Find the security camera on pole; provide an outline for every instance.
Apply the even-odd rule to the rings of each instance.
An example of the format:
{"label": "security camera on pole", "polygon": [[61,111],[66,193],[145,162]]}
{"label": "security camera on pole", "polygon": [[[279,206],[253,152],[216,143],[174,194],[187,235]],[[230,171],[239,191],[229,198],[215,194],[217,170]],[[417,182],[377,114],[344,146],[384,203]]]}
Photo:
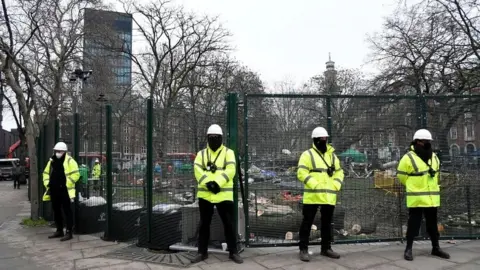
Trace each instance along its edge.
{"label": "security camera on pole", "polygon": [[80,92],[83,87],[83,82],[87,80],[91,76],[93,72],[92,70],[83,71],[83,70],[78,68],[69,74],[69,79],[72,83],[74,87],[74,93],[73,104],[74,118],[73,122],[74,122],[73,132],[74,140],[73,139],[74,144],[73,155],[75,160],[79,160],[79,133],[78,135],[79,129],[79,124],[78,105],[78,101],[80,97]]}

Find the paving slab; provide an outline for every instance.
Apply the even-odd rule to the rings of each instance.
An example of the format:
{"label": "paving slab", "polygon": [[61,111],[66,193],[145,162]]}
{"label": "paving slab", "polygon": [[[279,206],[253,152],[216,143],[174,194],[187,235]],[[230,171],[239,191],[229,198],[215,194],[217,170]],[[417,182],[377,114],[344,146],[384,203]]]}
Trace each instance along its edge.
{"label": "paving slab", "polygon": [[442,259],[438,259],[434,257],[426,256],[418,256],[414,258],[414,261],[399,260],[393,263],[395,264],[395,265],[406,269],[413,270],[420,270],[441,269],[455,266],[457,264],[456,263],[446,260]]}
{"label": "paving slab", "polygon": [[251,259],[253,260],[259,264],[269,269],[288,266],[296,264],[298,264],[299,260],[298,255],[298,251],[289,251],[279,254],[272,254],[254,257]]}
{"label": "paving slab", "polygon": [[363,252],[355,252],[357,253],[353,253],[347,254],[338,259],[336,263],[347,267],[351,269],[360,269],[369,268],[378,265],[382,264],[389,263],[390,261],[384,258],[377,256],[373,255],[373,253]]}
{"label": "paving slab", "polygon": [[[80,259],[75,261],[75,269],[79,270],[84,269],[89,269],[103,267],[110,267],[123,264],[124,265],[131,262],[132,261],[128,261],[116,259],[95,258],[88,258],[84,259]],[[115,268],[110,268],[113,269]]]}
{"label": "paving slab", "polygon": [[250,259],[246,259],[243,264],[236,264],[232,262],[228,261],[229,262],[222,262],[213,264],[209,264],[201,265],[199,267],[204,270],[223,270],[227,269],[244,270],[262,270],[267,269],[267,268]]}

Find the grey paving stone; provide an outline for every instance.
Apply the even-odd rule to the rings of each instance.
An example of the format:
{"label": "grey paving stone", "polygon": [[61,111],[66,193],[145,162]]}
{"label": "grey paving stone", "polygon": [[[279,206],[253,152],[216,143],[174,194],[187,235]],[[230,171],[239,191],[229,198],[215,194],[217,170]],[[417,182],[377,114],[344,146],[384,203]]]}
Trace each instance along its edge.
{"label": "grey paving stone", "polygon": [[450,261],[458,263],[465,263],[478,259],[480,260],[480,254],[478,251],[474,252],[470,250],[461,249],[456,247],[454,248],[447,248],[443,250],[449,253],[451,257],[449,260]]}
{"label": "grey paving stone", "polygon": [[187,270],[203,270],[198,266],[193,266],[186,268],[171,267],[163,265],[157,264],[151,264],[147,263],[147,266],[152,270],[180,270],[178,269]]}
{"label": "grey paving stone", "polygon": [[89,258],[85,259],[80,259],[75,261],[75,269],[79,270],[84,269],[89,269],[93,268],[104,267],[122,264],[127,264],[131,262],[132,261],[128,261],[116,259],[96,258]]}
{"label": "grey paving stone", "polygon": [[428,256],[419,256],[414,258],[414,261],[399,260],[393,263],[396,265],[406,269],[416,270],[416,269],[420,270],[441,269],[455,266],[456,264],[450,261],[436,258]]}
{"label": "grey paving stone", "polygon": [[251,259],[253,260],[259,263],[259,264],[268,268],[275,268],[287,266],[291,265],[298,264],[300,261],[298,257],[298,251],[289,251],[291,252],[286,252],[279,254],[271,254],[255,257]]}
{"label": "grey paving stone", "polygon": [[81,251],[83,255],[83,258],[87,258],[99,256],[109,252],[123,247],[119,245],[112,245],[110,246],[97,247],[82,249]]}
{"label": "grey paving stone", "polygon": [[282,269],[287,270],[315,270],[319,269],[340,270],[345,270],[349,269],[345,267],[335,263],[335,262],[324,259],[323,260],[318,257],[312,257],[312,260],[309,262],[304,262],[298,261],[298,263],[296,264],[282,267]]}
{"label": "grey paving stone", "polygon": [[71,244],[73,250],[81,249],[85,249],[99,247],[109,246],[118,245],[118,244],[114,242],[110,242],[101,240],[95,240],[91,241],[86,241],[74,243]]}
{"label": "grey paving stone", "polygon": [[243,264],[237,264],[231,261],[218,263],[214,264],[207,264],[199,266],[201,269],[206,270],[223,270],[227,269],[244,270],[262,270],[267,269],[254,261],[253,261],[249,259],[246,260],[245,260]]}
{"label": "grey paving stone", "polygon": [[480,269],[480,266],[478,264],[472,263],[467,263],[469,264],[455,265],[454,267],[450,268],[447,269],[451,270],[476,270]]}
{"label": "grey paving stone", "polygon": [[151,268],[144,263],[140,262],[130,262],[132,263],[113,265],[115,266],[110,266],[94,268],[92,269],[101,270],[109,270],[113,269],[118,270],[150,270]]}
{"label": "grey paving stone", "polygon": [[377,265],[383,263],[389,263],[390,261],[384,258],[376,256],[371,253],[365,252],[359,252],[355,253],[352,253],[346,254],[339,259],[335,261],[335,263],[354,269],[361,269]]}

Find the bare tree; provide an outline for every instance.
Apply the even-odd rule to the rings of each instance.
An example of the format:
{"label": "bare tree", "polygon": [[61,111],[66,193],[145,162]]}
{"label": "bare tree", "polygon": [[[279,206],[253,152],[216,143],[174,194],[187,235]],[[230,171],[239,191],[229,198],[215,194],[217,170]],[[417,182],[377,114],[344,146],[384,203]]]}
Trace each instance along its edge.
{"label": "bare tree", "polygon": [[159,2],[153,2],[143,5],[131,2],[125,4],[126,9],[134,13],[134,22],[140,34],[147,44],[147,50],[133,56],[133,60],[139,71],[138,76],[142,78],[145,87],[157,106],[159,124],[156,128],[159,134],[156,143],[157,156],[161,156],[166,149],[167,133],[170,119],[172,112],[172,107],[178,104],[178,99],[186,90],[188,77],[198,66],[208,64],[206,58],[214,52],[221,53],[227,52],[229,48],[226,39],[231,35],[221,25],[216,17],[201,17],[184,11],[182,7],[175,7],[168,1],[163,0]]}
{"label": "bare tree", "polygon": [[[383,31],[370,39],[373,50],[373,60],[383,68],[382,73],[374,80],[382,93],[393,93],[425,95],[452,94],[458,94],[469,93],[473,88],[477,87],[480,81],[478,60],[470,39],[466,37],[462,28],[452,16],[445,16],[445,12],[440,12],[439,6],[433,7],[431,1],[424,1],[413,6],[399,7],[394,16],[387,18]],[[450,129],[467,110],[476,111],[478,100],[474,98],[466,99],[456,99],[436,97],[428,97],[424,99],[419,98],[415,102],[416,117],[420,120],[423,106],[428,113],[429,126],[437,136],[436,140],[444,152],[448,153],[448,143],[447,136]],[[419,120],[414,128],[418,128],[422,125]]]}
{"label": "bare tree", "polygon": [[[24,133],[30,156],[30,165],[32,169],[37,167],[35,136],[36,130],[32,116],[32,112],[35,100],[33,79],[29,71],[29,62],[22,58],[21,52],[31,40],[38,29],[37,27],[30,28],[29,26],[37,21],[25,25],[23,19],[23,14],[17,12],[19,7],[7,4],[5,0],[1,0],[2,8],[0,23],[0,71],[5,75],[7,84],[15,94],[24,123],[25,129]],[[31,211],[31,219],[38,219],[38,199],[38,178],[37,171],[34,169],[30,171],[31,191],[31,200],[32,204]],[[40,15],[38,11],[38,6],[34,6],[29,12],[36,21]]]}

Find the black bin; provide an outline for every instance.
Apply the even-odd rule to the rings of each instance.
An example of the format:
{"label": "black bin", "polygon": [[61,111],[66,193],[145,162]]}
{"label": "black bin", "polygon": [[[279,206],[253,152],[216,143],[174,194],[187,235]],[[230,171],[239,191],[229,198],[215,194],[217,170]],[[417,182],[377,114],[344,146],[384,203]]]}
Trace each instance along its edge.
{"label": "black bin", "polygon": [[107,216],[106,215],[106,204],[93,206],[89,206],[82,203],[76,204],[75,219],[76,223],[75,228],[75,234],[91,234],[95,233],[104,232],[106,225]]}
{"label": "black bin", "polygon": [[138,246],[143,247],[154,249],[163,250],[167,250],[169,246],[180,242],[182,234],[180,224],[182,216],[181,212],[178,210],[171,212],[164,213],[158,212],[152,212],[152,236],[151,243],[148,243],[147,226],[147,214],[145,210],[143,210],[140,215],[140,226],[139,233]]}
{"label": "black bin", "polygon": [[139,233],[140,227],[140,215],[143,209],[121,210],[114,208],[112,212],[112,223],[115,224],[112,229],[110,237],[114,240],[119,241],[128,241],[137,238]]}

